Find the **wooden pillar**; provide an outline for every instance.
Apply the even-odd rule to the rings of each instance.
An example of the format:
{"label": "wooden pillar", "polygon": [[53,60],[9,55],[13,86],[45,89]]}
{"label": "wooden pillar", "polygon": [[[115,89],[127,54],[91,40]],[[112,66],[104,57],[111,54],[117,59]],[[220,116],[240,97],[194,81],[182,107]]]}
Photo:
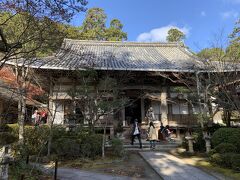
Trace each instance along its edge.
{"label": "wooden pillar", "polygon": [[180,130],[177,126],[176,128],[176,138],[179,139],[180,139]]}
{"label": "wooden pillar", "polygon": [[114,136],[114,128],[112,127],[110,127],[110,137],[113,138]]}
{"label": "wooden pillar", "polygon": [[144,98],[141,98],[141,122],[144,122],[145,116],[144,102]]}
{"label": "wooden pillar", "polygon": [[50,75],[50,80],[49,87],[50,85],[49,96],[48,111],[49,111],[48,116],[48,120],[47,120],[49,125],[50,124],[51,124],[54,119],[53,120],[54,115],[53,106],[53,80],[51,76]]}
{"label": "wooden pillar", "polygon": [[124,128],[127,124],[126,125],[125,112],[125,106],[121,111],[122,124]]}
{"label": "wooden pillar", "polygon": [[167,97],[167,88],[165,87],[161,89],[163,90],[162,91],[160,96],[161,100],[161,122],[162,122],[164,126],[168,125],[168,112]]}
{"label": "wooden pillar", "polygon": [[0,124],[3,124],[4,122],[3,112],[4,112],[3,102],[4,101],[0,100]]}
{"label": "wooden pillar", "polygon": [[[84,118],[84,125],[88,125],[90,123],[88,122],[92,123],[90,122],[89,118],[90,120],[89,109],[86,105],[84,108],[84,115],[85,113]],[[106,117],[104,114],[103,118],[105,119]]]}

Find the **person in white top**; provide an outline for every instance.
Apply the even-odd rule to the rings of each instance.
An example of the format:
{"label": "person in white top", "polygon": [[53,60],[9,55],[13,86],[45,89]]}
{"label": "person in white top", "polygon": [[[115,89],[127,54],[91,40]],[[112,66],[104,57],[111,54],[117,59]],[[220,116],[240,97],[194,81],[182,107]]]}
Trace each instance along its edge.
{"label": "person in white top", "polygon": [[38,125],[40,118],[40,114],[39,116],[38,110],[35,110],[33,114],[32,115],[32,123],[36,125]]}
{"label": "person in white top", "polygon": [[131,145],[133,145],[135,137],[137,137],[139,141],[140,148],[142,148],[141,135],[140,129],[138,124],[138,120],[136,118],[134,121],[131,137]]}

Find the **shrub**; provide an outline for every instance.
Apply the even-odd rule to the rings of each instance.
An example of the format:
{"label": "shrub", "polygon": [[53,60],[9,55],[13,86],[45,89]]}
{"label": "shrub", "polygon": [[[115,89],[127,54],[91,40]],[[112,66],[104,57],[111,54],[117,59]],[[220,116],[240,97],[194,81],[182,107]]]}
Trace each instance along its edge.
{"label": "shrub", "polygon": [[206,129],[207,131],[208,132],[211,134],[212,134],[219,129],[223,127],[222,125],[218,124],[211,124],[213,125],[208,127],[208,125]]}
{"label": "shrub", "polygon": [[211,149],[208,154],[210,156],[211,156],[216,153],[217,153],[215,149]]}
{"label": "shrub", "polygon": [[43,150],[44,146],[48,145],[47,144],[49,134],[49,130],[50,131],[48,126],[34,127],[29,126],[25,128],[25,135],[24,133],[25,141],[25,145],[28,149],[28,151],[30,155],[37,154],[41,151]]}
{"label": "shrub", "polygon": [[217,153],[213,154],[210,158],[210,161],[217,164],[218,165],[224,167],[231,168],[235,170],[240,170],[240,154],[232,153],[227,153],[219,154],[221,153]]}
{"label": "shrub", "polygon": [[79,156],[80,150],[80,145],[76,139],[64,138],[60,138],[58,139],[52,143],[52,152],[59,156],[70,157],[75,157]]}
{"label": "shrub", "polygon": [[8,132],[10,129],[8,125],[6,124],[0,124],[0,132]]}
{"label": "shrub", "polygon": [[223,143],[229,143],[235,145],[237,149],[237,152],[240,153],[240,143],[239,139],[240,135],[240,129],[236,128],[221,128],[219,129],[213,134],[212,139],[212,143],[214,147],[215,147],[220,144]]}
{"label": "shrub", "polygon": [[221,154],[220,153],[216,153],[211,156],[210,157],[210,161],[217,164],[222,164],[223,162],[221,156]]}
{"label": "shrub", "polygon": [[66,129],[64,127],[60,126],[53,126],[52,129],[52,139],[53,141],[63,137],[67,137],[68,136],[68,132],[66,132]]}
{"label": "shrub", "polygon": [[[68,157],[76,157],[93,158],[93,159],[97,156],[101,155],[102,137],[102,135],[94,134],[87,134],[85,131],[84,133],[78,132],[74,131],[76,132],[64,132],[64,136],[57,138],[57,137],[55,133],[52,145],[52,152],[59,156],[70,158]],[[57,135],[59,132],[58,130]]]}
{"label": "shrub", "polygon": [[234,158],[236,154],[237,153],[224,153],[222,154],[221,155],[222,163],[218,165],[229,168],[233,167],[232,166],[232,159],[234,159]]}
{"label": "shrub", "polygon": [[125,153],[122,141],[121,140],[117,138],[113,138],[111,142],[112,144],[112,149],[113,155],[120,157],[123,157]]}
{"label": "shrub", "polygon": [[193,136],[195,141],[193,145],[194,151],[203,152],[205,152],[206,148],[205,150],[205,140],[203,138],[203,134],[201,129],[197,129],[194,133],[193,131]]}
{"label": "shrub", "polygon": [[[101,155],[102,135],[94,134],[89,134],[88,130],[80,127],[75,130],[71,131],[66,131],[63,126],[53,126],[52,131],[52,141],[51,152],[56,155],[64,157],[75,157],[77,156],[94,158],[99,155]],[[25,142],[24,146],[21,147],[16,144],[13,148],[15,150],[15,154],[25,155],[36,155],[42,152],[41,154],[46,153],[47,144],[50,133],[50,129],[46,124],[45,125],[35,127],[31,126],[25,126],[25,135],[24,133]],[[19,128],[17,124],[8,125],[10,129],[9,128],[9,133],[14,135],[14,137],[18,137],[18,130]],[[0,139],[1,141],[1,134]]]}
{"label": "shrub", "polygon": [[102,149],[102,135],[96,134],[88,134],[90,135],[85,135],[80,139],[80,153],[82,157],[86,157],[93,158],[93,159],[97,156],[101,155]]}
{"label": "shrub", "polygon": [[236,145],[235,147],[233,144],[227,143],[222,143],[218,145],[213,149],[218,153],[236,153],[237,151]]}
{"label": "shrub", "polygon": [[0,146],[7,145],[5,144],[10,144],[16,141],[17,141],[17,136],[16,136],[13,134],[9,132],[0,132]]}
{"label": "shrub", "polygon": [[[13,163],[12,161],[9,166],[9,173],[8,171],[9,179],[11,180],[15,180],[26,179],[31,180],[46,179],[50,179],[50,174],[49,176],[45,174],[37,168],[33,168],[33,166],[29,164],[26,164],[26,161],[22,159],[15,159]],[[21,178],[21,175],[24,175],[24,178]]]}
{"label": "shrub", "polygon": [[14,134],[18,135],[19,128],[18,124],[7,124],[7,125],[9,128],[9,132],[13,133]]}
{"label": "shrub", "polygon": [[239,171],[240,171],[240,154],[235,154],[233,158],[231,159],[232,163],[232,169]]}

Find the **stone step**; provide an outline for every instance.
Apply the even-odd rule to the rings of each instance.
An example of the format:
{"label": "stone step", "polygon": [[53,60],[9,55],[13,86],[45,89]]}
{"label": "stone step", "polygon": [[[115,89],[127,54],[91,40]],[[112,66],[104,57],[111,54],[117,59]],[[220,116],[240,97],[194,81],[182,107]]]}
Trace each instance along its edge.
{"label": "stone step", "polygon": [[124,144],[124,146],[125,150],[129,151],[160,151],[165,152],[173,150],[179,147],[180,144],[175,142],[157,142],[154,150],[153,150],[150,148],[150,144],[149,142],[146,142],[142,143],[142,148],[140,149],[139,143],[134,143],[134,145],[128,144]]}
{"label": "stone step", "polygon": [[124,150],[129,151],[156,151],[165,152],[169,152],[173,150],[171,149],[166,148],[158,149],[157,148],[153,150],[153,149],[148,148],[144,148],[140,149],[139,147],[137,148],[127,148]]}
{"label": "stone step", "polygon": [[[162,146],[167,145],[181,145],[181,142],[171,141],[170,142],[166,141],[158,141],[160,142],[155,142],[156,145],[164,145]],[[150,145],[150,142],[148,141],[142,141],[142,145]],[[122,144],[126,145],[130,145],[130,141],[129,142],[125,142]],[[139,145],[139,143],[140,142],[136,141],[135,140],[134,145]]]}
{"label": "stone step", "polygon": [[[160,145],[156,144],[156,148],[157,147],[161,148],[159,147],[166,148],[175,148],[179,146],[178,144],[170,144]],[[139,144],[133,144],[135,145],[127,144],[129,145],[124,145],[124,148],[136,148],[140,146]],[[150,144],[142,144],[142,147],[145,148],[149,148],[150,146]]]}

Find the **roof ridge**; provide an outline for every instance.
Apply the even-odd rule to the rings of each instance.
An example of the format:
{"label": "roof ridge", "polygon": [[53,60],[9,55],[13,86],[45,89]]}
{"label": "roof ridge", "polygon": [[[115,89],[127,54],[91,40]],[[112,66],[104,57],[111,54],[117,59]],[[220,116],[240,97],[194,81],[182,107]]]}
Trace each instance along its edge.
{"label": "roof ridge", "polygon": [[66,38],[62,41],[65,43],[72,43],[70,44],[77,43],[93,45],[107,45],[128,46],[147,46],[152,47],[165,46],[178,47],[185,46],[184,44],[180,44],[176,42],[143,42],[125,41],[107,41],[89,40],[82,40],[70,39]]}

